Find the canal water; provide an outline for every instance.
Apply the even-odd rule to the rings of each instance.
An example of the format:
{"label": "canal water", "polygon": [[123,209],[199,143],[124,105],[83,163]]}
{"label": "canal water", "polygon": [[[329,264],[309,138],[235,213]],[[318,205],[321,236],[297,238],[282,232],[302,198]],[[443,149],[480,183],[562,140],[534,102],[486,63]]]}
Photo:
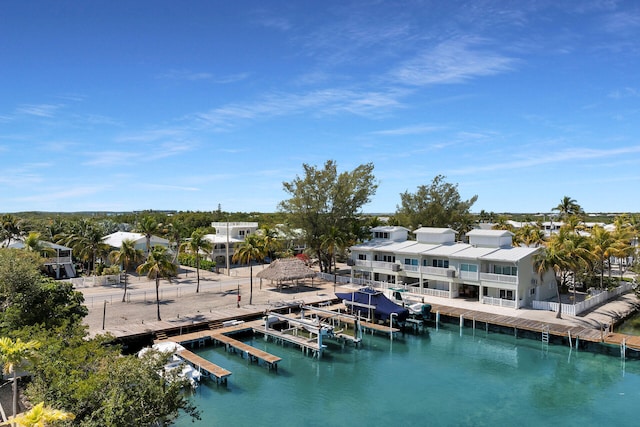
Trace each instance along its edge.
{"label": "canal water", "polygon": [[198,354],[233,372],[226,387],[207,380],[193,393],[192,400],[201,410],[202,420],[194,423],[187,417],[179,418],[174,426],[368,426],[416,425],[421,426],[530,426],[553,425],[573,426],[634,425],[637,421],[637,405],[640,400],[640,360],[624,360],[615,356],[572,350],[568,346],[550,345],[529,339],[459,327],[447,324],[421,335],[401,335],[391,342],[387,337],[366,335],[361,346],[331,344],[321,360],[311,359],[295,347],[266,342],[261,336],[250,337],[244,342],[283,358],[276,373],[225,351],[223,346],[195,350]]}

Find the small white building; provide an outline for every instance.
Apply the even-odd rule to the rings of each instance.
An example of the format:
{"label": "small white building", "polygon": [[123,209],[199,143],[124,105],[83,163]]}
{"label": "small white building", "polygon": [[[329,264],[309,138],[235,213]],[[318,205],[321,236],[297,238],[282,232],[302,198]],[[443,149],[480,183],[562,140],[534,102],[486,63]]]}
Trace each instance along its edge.
{"label": "small white building", "polygon": [[[113,248],[119,249],[121,247],[124,240],[131,240],[135,242],[134,248],[141,250],[146,254],[146,238],[144,234],[135,232],[129,232],[119,231],[103,237],[103,242]],[[150,239],[150,249],[157,245],[160,246],[169,247],[169,240],[156,236],[152,235]]]}
{"label": "small white building", "polygon": [[[533,300],[547,300],[555,295],[555,273],[551,270],[545,273],[541,280],[534,267],[534,256],[541,248],[512,247],[512,233],[504,230],[472,230],[466,234],[469,244],[456,241],[456,233],[453,229],[422,227],[414,231],[416,241],[408,240],[405,227],[377,227],[372,230],[372,240],[351,247],[351,277],[393,284],[407,285],[411,293],[449,298],[477,299],[481,303],[517,308],[531,305]],[[399,238],[404,234],[404,239]]]}

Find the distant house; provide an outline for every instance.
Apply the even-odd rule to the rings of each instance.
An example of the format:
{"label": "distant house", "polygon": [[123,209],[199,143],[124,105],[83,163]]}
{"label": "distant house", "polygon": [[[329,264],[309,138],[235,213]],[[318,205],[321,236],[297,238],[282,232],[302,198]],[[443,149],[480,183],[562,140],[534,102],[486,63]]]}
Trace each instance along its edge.
{"label": "distant house", "polygon": [[555,295],[556,278],[553,270],[546,271],[541,280],[534,267],[534,256],[541,248],[512,247],[512,233],[504,230],[472,230],[466,234],[469,244],[456,241],[456,233],[453,229],[423,227],[414,231],[417,240],[407,240],[409,230],[403,227],[373,227],[371,240],[351,247],[351,279],[362,279],[391,284],[407,285],[411,293],[448,298],[473,298],[482,303],[517,308],[531,305],[533,300],[547,300]]}
{"label": "distant house", "polygon": [[[52,253],[45,253],[41,254],[44,258],[44,268],[47,275],[59,279],[75,278],[77,274],[72,261],[72,249],[58,244],[46,241],[39,241],[42,245],[52,249]],[[25,247],[23,240],[18,240],[8,245],[9,248],[22,249]]]}
{"label": "distant house", "polygon": [[258,222],[212,222],[210,226],[215,228],[215,234],[208,234],[203,237],[211,242],[214,247],[210,258],[215,262],[217,267],[226,267],[231,264],[231,259],[234,253],[236,244],[243,242],[247,236],[257,231],[258,227]]}
{"label": "distant house", "polygon": [[[124,240],[131,240],[135,242],[135,248],[141,250],[146,254],[146,239],[145,235],[141,233],[119,231],[103,237],[103,242],[113,248],[118,249],[120,248]],[[156,236],[152,235],[150,241],[150,248],[157,245],[167,247],[169,247],[169,240]]]}

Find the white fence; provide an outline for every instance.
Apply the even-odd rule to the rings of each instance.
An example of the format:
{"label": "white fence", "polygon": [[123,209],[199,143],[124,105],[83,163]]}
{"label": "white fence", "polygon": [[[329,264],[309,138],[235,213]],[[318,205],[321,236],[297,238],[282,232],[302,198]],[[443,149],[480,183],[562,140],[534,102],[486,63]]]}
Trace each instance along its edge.
{"label": "white fence", "polygon": [[100,286],[111,285],[120,285],[120,275],[104,275],[102,276],[93,276],[72,278],[64,281],[68,281],[73,284],[75,288],[79,288]]}
{"label": "white fence", "polygon": [[[579,303],[573,304],[562,304],[561,310],[562,314],[573,315],[577,315],[600,304],[616,297],[632,289],[633,285],[630,283],[625,283],[610,291],[604,291],[585,300]],[[558,311],[558,302],[542,301],[533,301],[533,308],[539,310]]]}
{"label": "white fence", "polygon": [[483,304],[498,306],[503,307],[516,308],[516,301],[499,298],[496,298],[488,296],[483,296],[482,301]]}

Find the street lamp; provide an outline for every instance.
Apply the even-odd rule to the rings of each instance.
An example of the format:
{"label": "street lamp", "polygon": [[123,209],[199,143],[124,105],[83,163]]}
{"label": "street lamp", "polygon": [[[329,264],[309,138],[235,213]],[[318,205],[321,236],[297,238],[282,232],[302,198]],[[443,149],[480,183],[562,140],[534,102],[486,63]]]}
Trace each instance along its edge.
{"label": "street lamp", "polygon": [[103,309],[103,313],[102,330],[106,329],[105,328],[106,312],[106,306],[108,302],[107,300],[104,300]]}

